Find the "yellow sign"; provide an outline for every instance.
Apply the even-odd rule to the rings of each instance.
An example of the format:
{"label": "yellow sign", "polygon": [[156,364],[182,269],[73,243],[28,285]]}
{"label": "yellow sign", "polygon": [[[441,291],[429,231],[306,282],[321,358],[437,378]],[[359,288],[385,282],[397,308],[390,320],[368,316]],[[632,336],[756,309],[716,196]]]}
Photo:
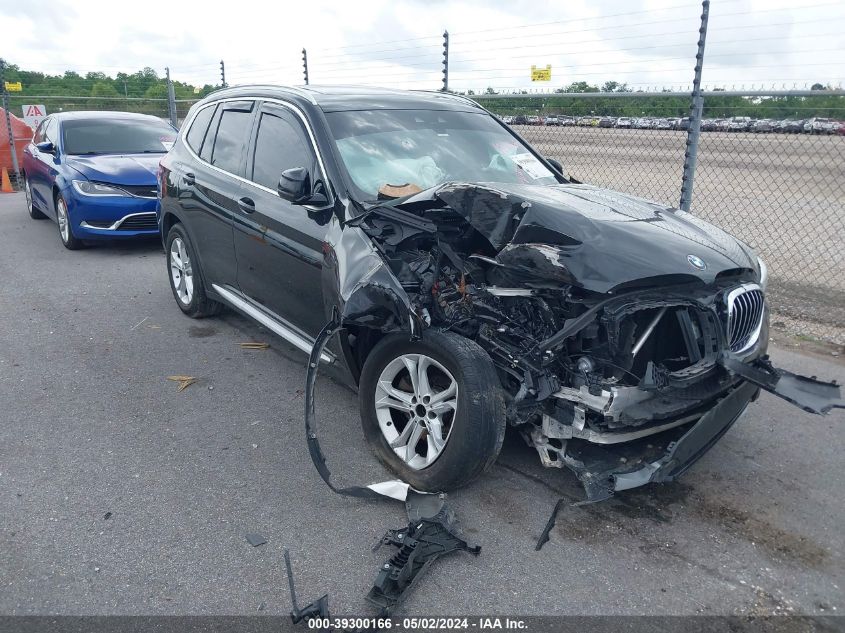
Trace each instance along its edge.
{"label": "yellow sign", "polygon": [[5,90],[12,92],[18,92],[22,91],[22,82],[16,82],[14,83],[10,82],[5,82]]}
{"label": "yellow sign", "polygon": [[534,64],[531,67],[531,81],[551,81],[551,65],[547,65],[544,69],[542,68],[537,68]]}

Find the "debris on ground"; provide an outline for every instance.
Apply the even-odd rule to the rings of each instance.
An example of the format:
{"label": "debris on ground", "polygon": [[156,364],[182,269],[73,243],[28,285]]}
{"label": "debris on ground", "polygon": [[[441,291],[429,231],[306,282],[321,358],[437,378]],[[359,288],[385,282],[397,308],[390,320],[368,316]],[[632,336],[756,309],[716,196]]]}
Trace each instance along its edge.
{"label": "debris on ground", "polygon": [[189,386],[197,381],[197,378],[191,376],[181,375],[173,375],[167,377],[167,381],[168,380],[180,383],[179,384],[176,392],[180,392],[184,390]]}
{"label": "debris on ground", "polygon": [[259,534],[255,533],[249,533],[245,535],[245,537],[249,544],[255,547],[268,543],[265,538]]}
{"label": "debris on ground", "polygon": [[[398,548],[398,552],[382,565],[371,588],[366,597],[369,602],[380,609],[377,617],[389,617],[395,608],[404,601],[407,594],[421,577],[438,558],[456,551],[466,551],[477,556],[482,548],[463,539],[454,512],[445,502],[445,495],[435,495],[408,490],[406,508],[409,520],[407,527],[388,531],[376,545],[374,551],[383,545],[392,545]],[[285,547],[284,554],[292,605],[291,618],[295,624],[309,617],[330,618],[327,593],[300,609],[297,602],[289,551]]]}
{"label": "debris on ground", "polygon": [[239,344],[242,349],[255,350],[264,350],[269,348],[271,346],[265,342],[242,342]]}
{"label": "debris on ground", "polygon": [[104,514],[104,520],[109,520],[113,515],[113,513],[109,511]]}
{"label": "debris on ground", "polygon": [[[407,527],[397,530],[389,530],[382,539],[381,543],[396,546],[400,550],[384,564],[367,596],[368,601],[380,608],[380,614],[386,616],[405,599],[406,594],[433,562],[442,556],[459,550],[478,555],[482,549],[477,545],[471,545],[459,536],[460,532],[457,525],[454,513],[442,500],[439,511],[434,515],[413,520],[412,515],[417,509],[411,510],[409,505],[409,516],[412,520]],[[429,497],[434,495],[417,495]]]}

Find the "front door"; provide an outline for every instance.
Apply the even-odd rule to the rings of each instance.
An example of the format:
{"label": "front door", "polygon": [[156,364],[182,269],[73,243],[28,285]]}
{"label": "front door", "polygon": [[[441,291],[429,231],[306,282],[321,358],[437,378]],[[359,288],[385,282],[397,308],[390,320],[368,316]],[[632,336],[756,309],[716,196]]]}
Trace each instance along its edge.
{"label": "front door", "polygon": [[235,249],[238,263],[237,283],[243,293],[313,338],[327,321],[323,304],[321,284],[322,250],[326,234],[326,214],[313,211],[304,206],[294,205],[281,198],[276,191],[283,170],[300,167],[308,168],[312,183],[323,177],[319,170],[316,152],[304,123],[297,111],[281,105],[264,103],[260,109],[247,160],[246,178],[249,184],[244,184],[239,209],[234,218]]}

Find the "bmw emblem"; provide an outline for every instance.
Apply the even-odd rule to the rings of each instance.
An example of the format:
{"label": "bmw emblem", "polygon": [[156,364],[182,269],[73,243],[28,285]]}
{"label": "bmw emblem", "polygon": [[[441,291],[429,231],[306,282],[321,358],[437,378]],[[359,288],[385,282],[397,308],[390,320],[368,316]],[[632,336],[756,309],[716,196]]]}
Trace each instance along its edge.
{"label": "bmw emblem", "polygon": [[687,259],[691,266],[699,270],[704,270],[706,267],[704,260],[694,255],[688,255]]}

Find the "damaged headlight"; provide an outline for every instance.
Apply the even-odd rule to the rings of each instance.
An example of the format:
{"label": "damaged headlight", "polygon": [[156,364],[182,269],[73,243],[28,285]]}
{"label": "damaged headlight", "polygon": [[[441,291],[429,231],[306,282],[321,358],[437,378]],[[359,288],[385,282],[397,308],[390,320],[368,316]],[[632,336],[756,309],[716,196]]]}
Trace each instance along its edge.
{"label": "damaged headlight", "polygon": [[768,270],[766,265],[762,259],[758,256],[759,279],[758,283],[761,288],[765,291],[767,286],[768,278]]}

